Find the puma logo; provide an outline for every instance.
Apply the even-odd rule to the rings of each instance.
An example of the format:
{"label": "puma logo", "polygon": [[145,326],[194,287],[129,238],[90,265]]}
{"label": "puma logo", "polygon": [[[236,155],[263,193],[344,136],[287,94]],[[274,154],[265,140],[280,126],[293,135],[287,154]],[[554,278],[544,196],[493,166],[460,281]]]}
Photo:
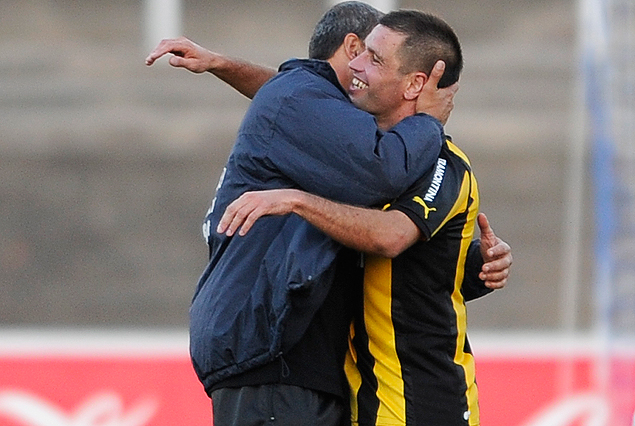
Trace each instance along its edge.
{"label": "puma logo", "polygon": [[433,207],[431,208],[427,206],[425,202],[421,197],[417,196],[415,196],[412,200],[424,207],[424,219],[428,220],[429,214],[430,212],[434,211],[438,210],[437,209]]}

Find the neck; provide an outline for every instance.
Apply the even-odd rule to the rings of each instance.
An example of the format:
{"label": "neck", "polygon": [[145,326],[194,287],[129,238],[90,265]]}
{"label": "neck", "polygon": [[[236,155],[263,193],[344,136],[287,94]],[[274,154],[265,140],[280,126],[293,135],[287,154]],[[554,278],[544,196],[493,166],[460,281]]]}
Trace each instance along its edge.
{"label": "neck", "polygon": [[406,117],[414,115],[416,112],[416,103],[414,102],[405,101],[401,105],[384,115],[376,115],[376,120],[379,128],[384,131],[388,130],[393,127]]}
{"label": "neck", "polygon": [[352,75],[348,64],[350,60],[344,51],[343,47],[340,47],[331,58],[328,59],[328,61],[334,70],[341,85],[345,90],[348,90],[352,79]]}
{"label": "neck", "polygon": [[351,83],[351,79],[349,75],[349,72],[347,66],[346,68],[338,67],[337,64],[334,64],[330,61],[329,61],[337,76],[339,82],[342,87],[343,87],[347,92]]}

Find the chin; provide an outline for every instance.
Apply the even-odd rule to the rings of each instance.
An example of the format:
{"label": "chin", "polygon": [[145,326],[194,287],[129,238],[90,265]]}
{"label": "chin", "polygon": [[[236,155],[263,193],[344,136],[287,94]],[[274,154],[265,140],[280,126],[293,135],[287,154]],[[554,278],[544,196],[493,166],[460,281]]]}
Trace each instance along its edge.
{"label": "chin", "polygon": [[353,94],[349,94],[351,101],[356,107],[361,109],[365,109],[365,104],[364,100],[359,97],[360,96],[356,96]]}

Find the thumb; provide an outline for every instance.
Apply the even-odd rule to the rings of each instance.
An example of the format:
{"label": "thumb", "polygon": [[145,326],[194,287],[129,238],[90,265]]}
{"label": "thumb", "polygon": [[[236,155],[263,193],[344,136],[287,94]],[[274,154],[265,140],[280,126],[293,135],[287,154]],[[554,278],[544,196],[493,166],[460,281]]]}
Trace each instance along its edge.
{"label": "thumb", "polygon": [[480,229],[481,237],[481,244],[487,246],[483,248],[489,249],[496,244],[496,237],[493,231],[485,214],[480,212],[477,217],[477,221]]}
{"label": "thumb", "polygon": [[440,60],[435,63],[435,64],[430,74],[428,82],[431,85],[436,88],[438,88],[438,84],[444,73],[445,69],[445,62],[441,60]]}

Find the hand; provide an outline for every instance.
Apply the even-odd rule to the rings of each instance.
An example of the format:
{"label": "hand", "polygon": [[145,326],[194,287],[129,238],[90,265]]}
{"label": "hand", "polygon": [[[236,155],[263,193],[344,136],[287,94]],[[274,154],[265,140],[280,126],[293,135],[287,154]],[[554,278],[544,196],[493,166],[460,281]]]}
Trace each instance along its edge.
{"label": "hand", "polygon": [[454,107],[453,99],[459,88],[458,82],[446,88],[439,89],[438,84],[445,70],[445,63],[442,61],[437,61],[417,100],[416,109],[416,113],[425,113],[438,119],[444,126],[447,122]]}
{"label": "hand", "polygon": [[202,73],[213,68],[214,61],[219,55],[205,49],[184,37],[174,39],[163,39],[148,56],[145,61],[146,65],[150,66],[158,59],[167,54],[172,54],[169,60],[170,65],[174,67],[181,67],[195,73]]}
{"label": "hand", "polygon": [[240,228],[239,235],[244,236],[259,218],[266,215],[284,215],[292,213],[295,197],[301,192],[293,189],[277,189],[273,190],[246,192],[228,206],[222,216],[217,227],[217,233],[224,233],[228,236],[232,236]]}
{"label": "hand", "polygon": [[477,220],[481,234],[481,252],[484,262],[479,278],[484,281],[486,286],[493,289],[501,289],[506,285],[509,274],[509,270],[513,260],[511,253],[511,247],[506,243],[495,235],[484,213],[479,213]]}

